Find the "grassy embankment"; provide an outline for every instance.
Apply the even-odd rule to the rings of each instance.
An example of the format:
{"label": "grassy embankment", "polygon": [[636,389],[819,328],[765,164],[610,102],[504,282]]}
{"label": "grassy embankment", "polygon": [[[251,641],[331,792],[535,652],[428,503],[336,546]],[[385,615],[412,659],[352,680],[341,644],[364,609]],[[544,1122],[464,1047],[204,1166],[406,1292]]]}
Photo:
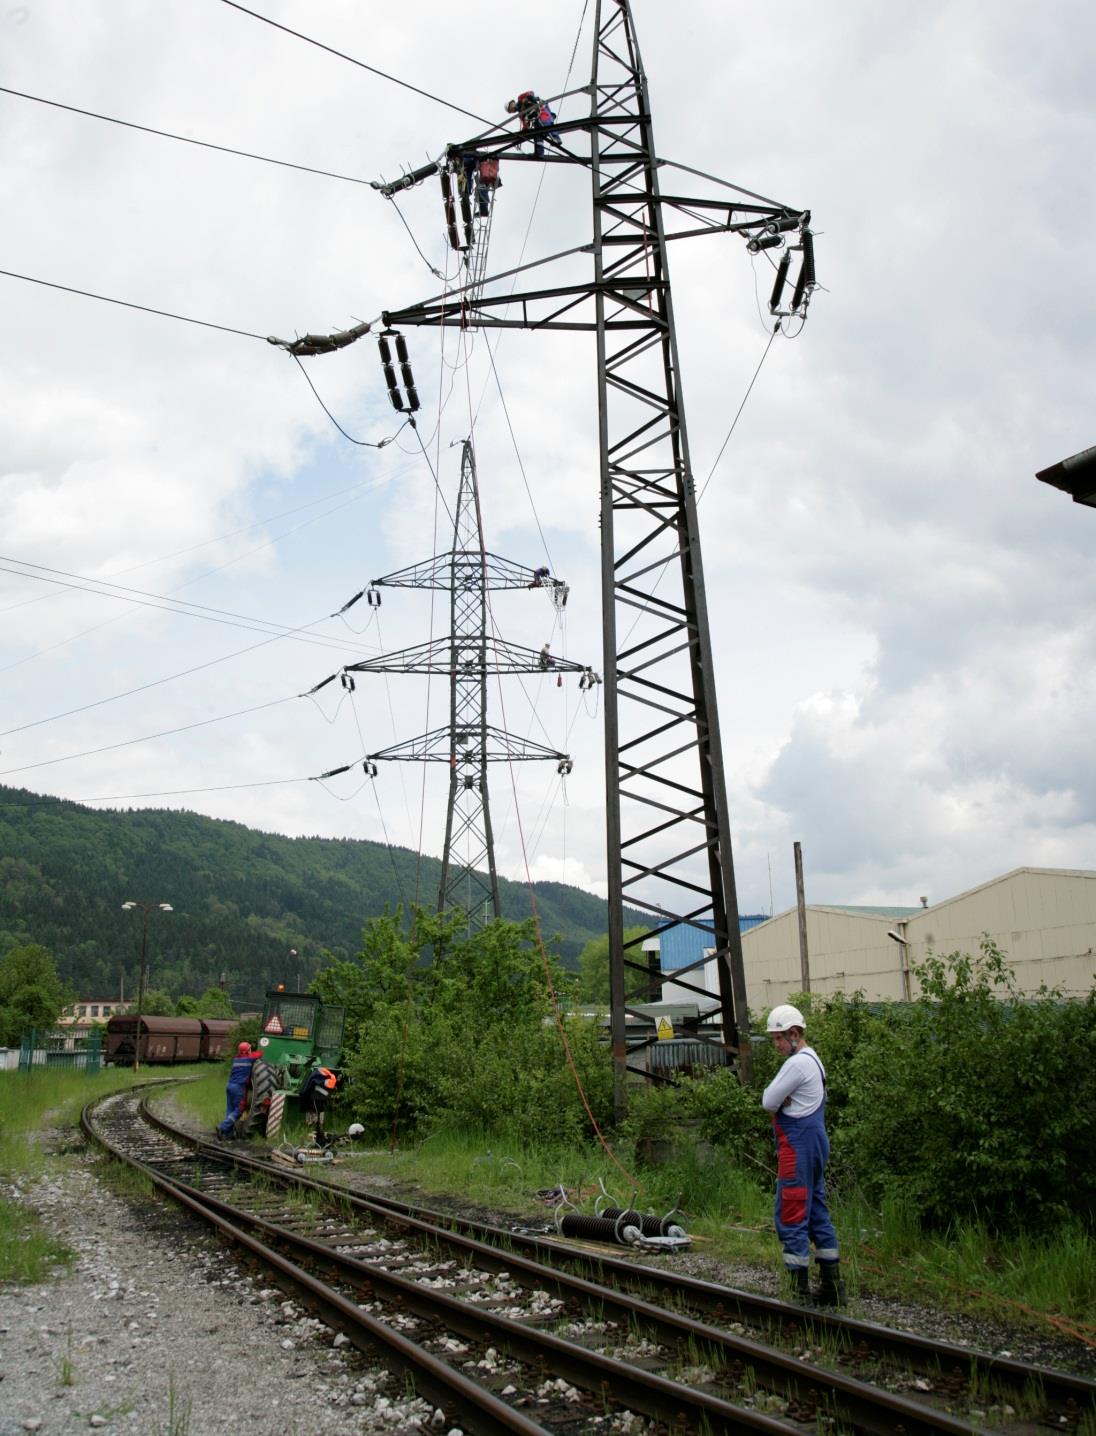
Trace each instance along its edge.
{"label": "grassy embankment", "polygon": [[[615,1202],[662,1214],[679,1203],[687,1214],[687,1228],[702,1252],[731,1263],[779,1268],[779,1253],[772,1225],[772,1185],[766,1173],[743,1169],[717,1154],[703,1163],[690,1156],[658,1167],[634,1167],[630,1152],[617,1152],[621,1166],[601,1147],[553,1149],[531,1143],[523,1147],[489,1136],[443,1131],[423,1141],[348,1152],[341,1164],[347,1170],[389,1178],[428,1204],[431,1196],[455,1196],[491,1208],[543,1218],[551,1211],[532,1194],[562,1184],[588,1214],[602,1183]],[[926,1233],[895,1206],[876,1211],[855,1194],[833,1199],[833,1211],[853,1298],[861,1290],[1058,1332],[1096,1344],[1096,1241],[1091,1234],[1069,1229],[1052,1238],[999,1240],[991,1231],[973,1225],[938,1233]],[[210,1126],[223,1115],[221,1075],[207,1074],[180,1093],[179,1100]],[[337,1112],[328,1126],[336,1129],[354,1118],[351,1110]]]}
{"label": "grassy embankment", "polygon": [[97,1096],[153,1079],[146,1069],[135,1075],[130,1070],[109,1068],[90,1078],[80,1072],[45,1069],[29,1074],[8,1071],[0,1072],[0,1281],[27,1283],[44,1280],[51,1272],[68,1264],[72,1254],[59,1240],[43,1228],[30,1205],[16,1198],[13,1188],[25,1193],[38,1179],[58,1176],[69,1159],[48,1150],[52,1144],[43,1139],[51,1128],[60,1131],[76,1129],[82,1107]]}
{"label": "grassy embankment", "polygon": [[[602,1182],[614,1201],[661,1213],[680,1203],[699,1251],[725,1261],[776,1269],[779,1259],[771,1221],[771,1193],[765,1174],[741,1169],[716,1154],[703,1164],[691,1156],[658,1167],[635,1167],[629,1153],[619,1152],[621,1166],[601,1148],[552,1149],[532,1144],[521,1146],[471,1134],[443,1131],[421,1142],[348,1152],[341,1168],[389,1179],[428,1204],[431,1197],[453,1196],[494,1209],[544,1217],[550,1209],[533,1195],[562,1183],[585,1212],[591,1212]],[[835,1198],[833,1207],[855,1311],[860,1289],[1059,1332],[1096,1345],[1096,1243],[1091,1234],[1068,1230],[1049,1238],[999,1240],[990,1231],[971,1225],[941,1233],[926,1233],[896,1208],[873,1210],[855,1194]],[[48,1156],[35,1136],[44,1126],[74,1127],[82,1105],[93,1096],[133,1083],[133,1073],[110,1070],[90,1080],[76,1074],[0,1074],[0,1180],[24,1183],[57,1168],[65,1159]],[[37,1281],[67,1254],[35,1221],[22,1204],[0,1197],[0,1280]],[[211,1129],[223,1114],[224,1072],[206,1067],[174,1099]],[[286,1137],[302,1140],[300,1129],[290,1124]],[[350,1112],[334,1115],[333,1126],[353,1118]]]}

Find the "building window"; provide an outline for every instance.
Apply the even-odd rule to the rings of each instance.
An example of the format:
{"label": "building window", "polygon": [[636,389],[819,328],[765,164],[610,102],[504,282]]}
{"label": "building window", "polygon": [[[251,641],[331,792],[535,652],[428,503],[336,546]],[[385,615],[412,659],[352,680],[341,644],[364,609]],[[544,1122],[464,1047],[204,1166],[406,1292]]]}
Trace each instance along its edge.
{"label": "building window", "polygon": [[99,1017],[99,1008],[98,1004],[90,1006],[90,1016],[95,1017]]}

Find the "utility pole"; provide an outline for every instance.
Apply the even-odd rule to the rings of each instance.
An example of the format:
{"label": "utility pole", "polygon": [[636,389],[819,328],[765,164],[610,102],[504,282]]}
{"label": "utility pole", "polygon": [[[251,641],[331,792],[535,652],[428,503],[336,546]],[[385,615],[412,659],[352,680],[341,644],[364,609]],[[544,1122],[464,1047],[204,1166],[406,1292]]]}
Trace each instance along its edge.
{"label": "utility pole", "polygon": [[122,904],[123,910],[142,909],[142,931],[139,964],[138,990],[136,1003],[135,1028],[134,1071],[139,1070],[140,1052],[141,1024],[146,993],[147,975],[146,957],[149,920],[152,912],[157,910],[167,912],[173,911],[172,905],[166,902],[156,903],[128,900]]}
{"label": "utility pole", "polygon": [[[810,212],[707,177],[697,194],[696,171],[656,155],[650,100],[628,0],[597,0],[588,116],[551,125],[561,144],[540,156],[521,152],[532,136],[495,129],[446,149],[443,160],[374,186],[389,197],[472,155],[589,168],[592,190],[591,278],[521,291],[514,276],[477,274],[473,282],[381,316],[387,333],[408,325],[588,331],[595,335],[599,424],[607,854],[612,1041],[617,1115],[625,1109],[627,1072],[647,1073],[628,1058],[642,1042],[626,1033],[630,1007],[666,979],[697,993],[704,1017],[719,1016],[722,1044],[744,1078],[751,1067],[746,993],[708,614],[668,264],[670,241],[731,233],[743,237],[751,253],[781,250],[768,310],[776,329],[789,317],[801,324],[816,283]],[[685,925],[709,954],[672,973],[650,974],[639,941],[624,943],[623,902],[648,914],[651,938]],[[715,961],[719,996],[713,1007],[702,969]],[[791,297],[785,298],[793,252],[801,256]],[[537,263],[539,273],[556,258],[574,264],[574,249]],[[672,173],[674,188],[663,195],[659,175]]]}
{"label": "utility pole", "polygon": [[499,761],[553,760],[562,778],[572,770],[569,756],[493,726],[488,722],[487,680],[489,674],[577,674],[582,688],[601,681],[592,670],[561,656],[509,644],[488,631],[488,591],[533,588],[549,595],[558,610],[566,603],[567,586],[544,569],[536,570],[490,553],[485,548],[475,458],[471,440],[462,441],[461,473],[451,550],[372,581],[365,595],[370,606],[379,607],[382,589],[399,587],[448,591],[450,595],[450,633],[441,639],[347,666],[340,675],[344,686],[353,686],[355,673],[443,674],[449,678],[449,725],[366,755],[363,766],[368,777],[376,778],[378,761],[447,761],[450,775],[438,910],[463,909],[470,931],[501,915],[488,786],[488,763]]}
{"label": "utility pole", "polygon": [[793,848],[795,872],[801,972],[801,990],[805,993],[810,993],[810,974],[803,872],[802,851],[800,842],[796,841]]}

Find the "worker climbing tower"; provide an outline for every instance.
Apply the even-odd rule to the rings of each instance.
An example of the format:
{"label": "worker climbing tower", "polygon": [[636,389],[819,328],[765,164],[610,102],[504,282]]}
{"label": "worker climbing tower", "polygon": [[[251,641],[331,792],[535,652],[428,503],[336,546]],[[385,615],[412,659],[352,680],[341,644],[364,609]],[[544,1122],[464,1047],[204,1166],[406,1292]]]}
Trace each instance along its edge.
{"label": "worker climbing tower", "polygon": [[566,602],[567,586],[544,569],[531,569],[485,550],[475,460],[471,440],[463,441],[452,550],[373,580],[365,595],[370,606],[379,608],[384,588],[409,588],[450,592],[450,632],[436,640],[349,665],[342,672],[343,683],[354,682],[352,675],[386,673],[444,675],[449,679],[450,712],[448,725],[366,755],[363,764],[368,777],[376,777],[379,761],[443,762],[449,765],[449,789],[438,910],[461,909],[466,915],[470,929],[501,915],[488,790],[488,765],[493,762],[554,761],[562,778],[572,770],[569,756],[488,723],[488,675],[575,673],[584,686],[598,679],[591,671],[545,648],[539,651],[505,642],[490,630],[487,594],[491,590],[537,589],[559,610]]}
{"label": "worker climbing tower", "polygon": [[[626,1026],[630,1008],[670,980],[698,995],[702,1016],[719,1015],[723,1045],[744,1077],[749,1071],[748,1015],[709,619],[668,261],[671,241],[734,234],[775,266],[769,313],[774,330],[803,323],[816,283],[810,213],[657,156],[650,101],[629,0],[597,0],[588,115],[552,122],[560,143],[540,155],[523,152],[531,136],[500,127],[448,148],[439,164],[451,166],[470,154],[589,169],[592,191],[592,273],[588,280],[521,291],[510,274],[449,288],[443,295],[383,314],[385,326],[521,327],[537,332],[589,329],[595,336],[599,424],[601,563],[604,646],[606,813],[612,1035],[618,1111],[622,1110],[631,1048]],[[672,971],[651,971],[638,943],[624,941],[624,902],[645,913],[664,952],[682,928],[704,955]],[[376,187],[389,195],[425,180],[438,166],[428,166]],[[574,263],[574,250],[536,262],[540,273],[555,259]],[[793,254],[800,259],[789,295]]]}

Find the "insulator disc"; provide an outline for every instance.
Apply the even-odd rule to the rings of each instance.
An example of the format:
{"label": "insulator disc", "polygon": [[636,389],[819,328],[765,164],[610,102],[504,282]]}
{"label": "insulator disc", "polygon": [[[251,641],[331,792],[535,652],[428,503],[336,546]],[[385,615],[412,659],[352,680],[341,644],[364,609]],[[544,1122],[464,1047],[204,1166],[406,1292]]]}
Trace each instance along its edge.
{"label": "insulator disc", "polygon": [[616,1223],[623,1220],[626,1225],[638,1226],[643,1236],[659,1236],[683,1234],[683,1230],[678,1223],[671,1221],[669,1217],[659,1218],[649,1214],[643,1214],[631,1209],[610,1208],[603,1209],[601,1216]]}
{"label": "insulator disc", "polygon": [[567,1213],[562,1217],[560,1228],[562,1235],[623,1245],[629,1245],[625,1235],[630,1231],[637,1231],[636,1227],[618,1223],[602,1217],[591,1217],[580,1214]]}

